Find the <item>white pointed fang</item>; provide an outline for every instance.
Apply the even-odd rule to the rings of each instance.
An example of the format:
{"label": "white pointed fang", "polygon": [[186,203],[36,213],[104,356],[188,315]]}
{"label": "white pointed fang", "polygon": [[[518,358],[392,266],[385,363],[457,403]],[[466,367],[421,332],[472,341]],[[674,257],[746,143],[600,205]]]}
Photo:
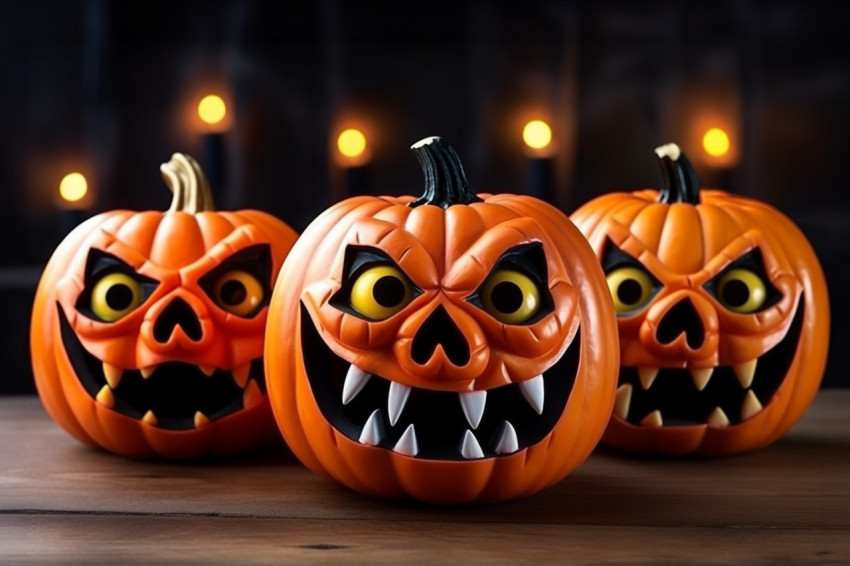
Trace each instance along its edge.
{"label": "white pointed fang", "polygon": [[748,390],[748,391],[741,408],[741,420],[743,421],[748,419],[760,412],[764,408],[752,390]]}
{"label": "white pointed fang", "polygon": [[691,376],[695,386],[698,391],[703,391],[711,378],[714,368],[691,368],[690,370]]}
{"label": "white pointed fang", "polygon": [[362,444],[372,446],[376,446],[380,444],[384,437],[384,430],[382,418],[380,410],[376,409],[368,418],[359,437],[359,442]]}
{"label": "white pointed fang", "polygon": [[416,456],[418,452],[418,445],[415,433],[414,425],[410,424],[397,442],[393,450],[397,453],[408,456]]}
{"label": "white pointed fang", "polygon": [[247,362],[243,364],[236,367],[231,370],[231,373],[235,382],[243,389],[244,389],[248,382],[251,363]]}
{"label": "white pointed fang", "polygon": [[196,411],[194,418],[194,424],[195,428],[200,428],[205,425],[209,424],[210,420],[205,414],[200,411]]}
{"label": "white pointed fang", "polygon": [[504,421],[500,438],[495,448],[495,452],[499,454],[508,454],[516,452],[518,449],[518,441],[515,430],[509,421]]}
{"label": "white pointed fang", "polygon": [[644,390],[648,390],[651,387],[659,372],[659,368],[649,367],[639,367],[638,371],[639,375],[639,379],[642,386]]}
{"label": "white pointed fang", "polygon": [[123,376],[123,370],[117,367],[107,363],[103,361],[103,372],[106,380],[110,388],[115,389],[119,384]]}
{"label": "white pointed fang", "polygon": [[243,392],[243,407],[247,408],[257,403],[262,399],[263,395],[256,381],[251,379],[247,384]]}
{"label": "white pointed fang", "polygon": [[150,367],[140,369],[141,376],[145,379],[149,378],[154,372],[156,370],[156,366],[148,366]]}
{"label": "white pointed fang", "polygon": [[733,365],[733,370],[742,388],[747,389],[752,385],[757,364],[757,359],[753,359],[753,360],[739,364]]}
{"label": "white pointed fang", "polygon": [[623,384],[617,390],[614,408],[614,413],[621,419],[626,420],[628,415],[633,388],[631,384]]}
{"label": "white pointed fang", "polygon": [[214,366],[209,366],[201,365],[203,366],[199,366],[199,367],[203,373],[207,376],[212,376],[216,369],[216,367]]}
{"label": "white pointed fang", "polygon": [[537,414],[542,414],[544,403],[544,383],[542,374],[528,380],[518,383],[521,393]]}
{"label": "white pointed fang", "polygon": [[368,382],[372,375],[352,364],[349,368],[347,372],[343,387],[342,398],[343,405],[347,405],[352,400],[353,400]]}
{"label": "white pointed fang", "polygon": [[476,429],[480,422],[486,405],[487,391],[475,391],[459,393],[459,399],[465,416],[471,428]]}
{"label": "white pointed fang", "polygon": [[727,416],[723,410],[718,406],[713,411],[709,416],[707,420],[707,424],[711,426],[718,427],[727,427],[730,422]]}
{"label": "white pointed fang", "polygon": [[151,426],[158,426],[158,420],[152,410],[148,410],[142,418],[143,422]]}
{"label": "white pointed fang", "polygon": [[112,391],[108,385],[104,385],[98,393],[96,397],[96,400],[103,405],[111,409],[114,408],[115,403],[114,398]]}
{"label": "white pointed fang", "polygon": [[641,426],[655,427],[659,427],[663,426],[663,421],[662,416],[660,410],[654,410],[643,418],[641,422],[640,421]]}
{"label": "white pointed fang", "polygon": [[461,444],[460,451],[461,455],[466,459],[479,459],[484,457],[484,455],[480,445],[471,430],[467,429],[464,434]]}
{"label": "white pointed fang", "polygon": [[392,381],[390,385],[388,397],[388,416],[391,425],[395,425],[403,411],[409,396],[411,388],[398,382]]}

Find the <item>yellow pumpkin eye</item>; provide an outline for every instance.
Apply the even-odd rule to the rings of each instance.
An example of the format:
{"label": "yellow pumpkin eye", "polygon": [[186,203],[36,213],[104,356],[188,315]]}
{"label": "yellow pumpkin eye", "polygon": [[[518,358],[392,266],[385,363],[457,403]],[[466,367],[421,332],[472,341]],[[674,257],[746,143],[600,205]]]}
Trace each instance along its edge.
{"label": "yellow pumpkin eye", "polygon": [[755,273],[747,269],[736,268],[723,275],[718,281],[716,287],[716,297],[724,307],[734,312],[745,314],[757,311],[765,302],[767,295],[766,287],[762,279]]}
{"label": "yellow pumpkin eye", "polygon": [[633,313],[647,304],[653,296],[653,282],[649,274],[642,270],[635,267],[621,267],[611,271],[607,275],[607,284],[612,297],[617,314],[623,315]]}
{"label": "yellow pumpkin eye", "polygon": [[91,311],[101,320],[107,322],[113,322],[123,317],[138,307],[142,302],[142,288],[140,283],[126,273],[120,272],[113,272],[104,276],[94,284],[91,295]]}
{"label": "yellow pumpkin eye", "polygon": [[507,324],[521,324],[527,322],[538,312],[541,302],[540,291],[536,283],[529,277],[521,272],[507,269],[503,269],[493,273],[484,284],[480,297],[481,304],[488,313],[501,322]]}
{"label": "yellow pumpkin eye", "polygon": [[238,270],[231,270],[218,278],[213,286],[213,297],[216,303],[224,310],[241,317],[248,317],[256,312],[264,299],[264,291],[263,286],[257,278],[246,271]]}
{"label": "yellow pumpkin eye", "polygon": [[385,320],[398,312],[411,301],[413,295],[411,286],[405,275],[398,268],[388,265],[379,265],[365,269],[357,278],[351,287],[350,298],[350,304],[353,309],[365,317],[376,321]]}

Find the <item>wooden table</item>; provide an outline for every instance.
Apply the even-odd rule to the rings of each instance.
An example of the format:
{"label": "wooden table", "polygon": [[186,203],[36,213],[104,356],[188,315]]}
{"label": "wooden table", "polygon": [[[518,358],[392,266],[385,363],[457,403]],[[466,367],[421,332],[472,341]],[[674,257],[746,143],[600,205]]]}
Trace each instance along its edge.
{"label": "wooden table", "polygon": [[530,498],[502,504],[452,508],[369,499],[310,473],[280,445],[246,459],[199,464],[132,461],[81,446],[48,418],[35,397],[0,398],[0,564],[271,564],[294,563],[359,564],[521,564],[611,563],[662,564],[850,563],[850,390],[824,390],[806,416],[783,440],[759,452],[715,461],[633,459],[600,449],[567,480]]}

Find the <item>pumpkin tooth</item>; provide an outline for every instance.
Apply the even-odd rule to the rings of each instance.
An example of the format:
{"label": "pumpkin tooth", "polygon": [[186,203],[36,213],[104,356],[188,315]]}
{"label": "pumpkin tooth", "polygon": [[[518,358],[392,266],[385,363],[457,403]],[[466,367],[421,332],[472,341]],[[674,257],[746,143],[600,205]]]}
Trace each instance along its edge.
{"label": "pumpkin tooth", "polygon": [[371,377],[369,373],[352,364],[349,368],[347,372],[343,387],[342,398],[343,405],[347,405],[352,400],[353,400],[368,382]]}
{"label": "pumpkin tooth", "polygon": [[698,391],[703,391],[711,378],[714,368],[691,368],[690,371],[693,382]]}
{"label": "pumpkin tooth", "polygon": [[623,420],[626,420],[629,411],[633,388],[631,384],[624,384],[619,387],[616,394],[614,409],[614,413]]}
{"label": "pumpkin tooth", "polygon": [[246,408],[260,401],[262,394],[256,380],[249,380],[243,392],[243,407]]}
{"label": "pumpkin tooth", "polygon": [[392,381],[390,385],[388,397],[388,413],[390,424],[395,425],[404,409],[411,390],[409,386],[402,384],[398,382]]}
{"label": "pumpkin tooth", "polygon": [[724,427],[728,426],[730,422],[727,416],[723,410],[718,406],[713,411],[709,416],[707,420],[707,424],[716,427]]}
{"label": "pumpkin tooth", "polygon": [[142,418],[141,420],[145,423],[151,426],[158,426],[158,420],[152,410],[148,410]]}
{"label": "pumpkin tooth", "polygon": [[234,368],[233,368],[231,372],[234,380],[240,387],[244,389],[247,384],[249,377],[251,362],[247,362]]}
{"label": "pumpkin tooth", "polygon": [[384,437],[384,430],[382,418],[380,410],[376,409],[372,413],[367,420],[360,435],[359,440],[361,444],[372,446],[376,446],[380,444]]}
{"label": "pumpkin tooth", "polygon": [[542,414],[544,402],[544,383],[542,374],[528,380],[518,383],[519,388],[523,396],[537,414]]}
{"label": "pumpkin tooth", "polygon": [[150,367],[140,369],[141,376],[145,379],[149,378],[154,372],[156,370],[156,366],[148,366]]}
{"label": "pumpkin tooth", "polygon": [[651,387],[659,372],[659,368],[647,367],[639,367],[638,371],[639,375],[639,379],[642,386],[644,390],[648,390]]}
{"label": "pumpkin tooth", "polygon": [[194,424],[195,428],[199,428],[210,423],[210,419],[201,411],[196,411],[194,418]]}
{"label": "pumpkin tooth", "polygon": [[748,389],[752,384],[757,364],[757,359],[753,359],[753,360],[739,364],[733,365],[733,370],[742,388]]}
{"label": "pumpkin tooth", "polygon": [[741,421],[746,420],[750,418],[761,411],[763,407],[762,405],[752,390],[748,390],[741,408]]}
{"label": "pumpkin tooth", "polygon": [[484,457],[483,451],[479,443],[471,430],[467,429],[464,434],[461,444],[460,451],[461,455],[466,459],[479,459]]}
{"label": "pumpkin tooth", "polygon": [[212,376],[216,369],[216,368],[217,367],[213,366],[199,365],[201,366],[198,366],[201,370],[207,377]]}
{"label": "pumpkin tooth", "polygon": [[640,422],[641,426],[655,427],[659,427],[663,426],[663,421],[662,416],[660,410],[654,410],[643,418]]}
{"label": "pumpkin tooth", "polygon": [[393,450],[397,453],[408,456],[416,456],[418,452],[418,445],[416,437],[414,425],[410,424],[394,446]]}
{"label": "pumpkin tooth", "polygon": [[96,397],[96,400],[103,405],[111,409],[114,408],[115,402],[114,397],[109,385],[104,385],[98,393]]}
{"label": "pumpkin tooth", "polygon": [[123,376],[123,370],[106,362],[103,362],[103,373],[108,384],[110,388],[114,389],[118,386]]}
{"label": "pumpkin tooth", "polygon": [[511,423],[506,420],[503,424],[502,431],[498,442],[495,448],[495,452],[499,454],[508,454],[518,451],[518,441],[515,430]]}
{"label": "pumpkin tooth", "polygon": [[475,391],[459,393],[459,398],[463,412],[471,428],[476,429],[481,420],[486,405],[487,391]]}

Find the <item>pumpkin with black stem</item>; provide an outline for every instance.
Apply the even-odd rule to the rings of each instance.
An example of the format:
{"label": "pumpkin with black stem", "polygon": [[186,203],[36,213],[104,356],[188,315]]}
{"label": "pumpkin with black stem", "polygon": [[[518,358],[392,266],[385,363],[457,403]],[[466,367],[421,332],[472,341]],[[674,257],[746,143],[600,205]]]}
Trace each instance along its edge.
{"label": "pumpkin with black stem", "polygon": [[241,452],[278,436],[265,391],[262,357],[264,327],[272,283],[297,234],[277,218],[257,210],[214,211],[209,185],[197,163],[188,156],[177,154],[160,169],[174,196],[169,211],[108,211],[91,218],[73,230],[58,247],[43,272],[32,309],[31,356],[38,393],[49,414],[72,435],[85,443],[131,457],[193,458],[205,455],[229,455]]}
{"label": "pumpkin with black stem", "polygon": [[610,414],[615,392],[617,357],[615,316],[602,272],[586,240],[559,210],[530,196],[475,194],[469,190],[463,168],[454,150],[439,138],[428,138],[412,146],[427,178],[423,197],[357,197],[340,202],[323,213],[306,229],[284,264],[270,304],[265,361],[272,408],[283,435],[294,453],[312,470],[368,495],[449,503],[502,500],[528,495],[560,480],[584,460],[597,443]]}
{"label": "pumpkin with black stem", "polygon": [[826,361],[830,316],[825,279],[813,249],[799,229],[785,215],[763,202],[717,190],[700,189],[694,169],[677,145],[670,144],[656,149],[664,176],[663,189],[608,194],[587,203],[570,217],[589,239],[605,271],[618,316],[622,366],[615,410],[602,442],[629,452],[713,456],[734,454],[763,447],[781,437],[802,415],[819,389]]}

